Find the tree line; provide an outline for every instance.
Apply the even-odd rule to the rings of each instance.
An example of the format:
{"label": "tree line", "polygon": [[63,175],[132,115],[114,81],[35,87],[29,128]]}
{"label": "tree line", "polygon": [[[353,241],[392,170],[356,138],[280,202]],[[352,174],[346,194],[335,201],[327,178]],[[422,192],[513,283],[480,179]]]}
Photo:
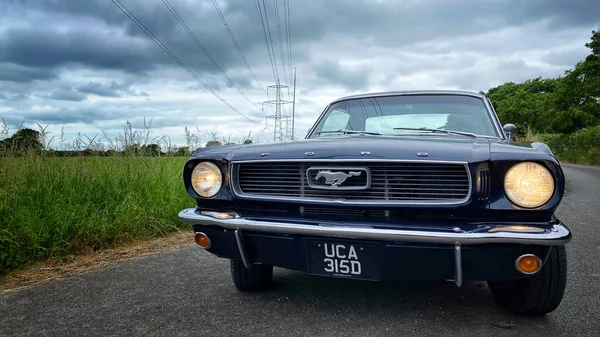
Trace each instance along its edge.
{"label": "tree line", "polygon": [[584,45],[592,52],[583,60],[578,62],[573,69],[565,70],[564,75],[553,78],[534,78],[521,83],[508,82],[490,89],[486,92],[481,92],[489,97],[502,123],[514,123],[517,127],[517,135],[524,136],[530,134],[571,134],[580,130],[600,125],[600,32],[592,31],[591,40]]}
{"label": "tree line", "polygon": [[[0,140],[0,156],[12,156],[41,155],[61,157],[94,156],[146,156],[150,157],[173,156],[178,156],[187,157],[200,148],[192,149],[186,146],[172,148],[168,148],[164,152],[162,146],[156,143],[144,144],[137,142],[131,142],[123,146],[122,149],[104,149],[95,142],[95,146],[90,146],[83,149],[67,150],[57,150],[49,148],[42,143],[42,132],[28,128],[21,128],[10,137]],[[206,142],[205,147],[214,146],[236,144],[235,142],[227,141],[222,141],[215,138]],[[240,144],[253,144],[252,139],[244,139]]]}

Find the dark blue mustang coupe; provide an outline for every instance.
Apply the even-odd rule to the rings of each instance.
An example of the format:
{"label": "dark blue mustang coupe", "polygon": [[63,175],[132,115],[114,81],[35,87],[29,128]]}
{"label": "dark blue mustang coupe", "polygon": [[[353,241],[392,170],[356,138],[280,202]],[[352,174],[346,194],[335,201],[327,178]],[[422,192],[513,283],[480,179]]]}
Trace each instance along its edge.
{"label": "dark blue mustang coupe", "polygon": [[268,144],[220,146],[200,149],[186,163],[183,174],[186,189],[198,205],[180,212],[179,219],[194,226],[196,243],[217,256],[230,259],[233,282],[240,291],[264,290],[271,285],[273,266],[308,272],[314,275],[376,281],[383,279],[448,280],[460,287],[465,280],[485,280],[500,305],[520,314],[541,315],[555,310],[563,298],[567,276],[566,244],[571,240],[571,232],[554,216],[565,189],[565,179],[559,163],[546,144],[511,142],[514,124],[501,125],[489,99],[481,94],[462,91],[405,91],[368,94],[341,98],[329,104],[303,140]]}

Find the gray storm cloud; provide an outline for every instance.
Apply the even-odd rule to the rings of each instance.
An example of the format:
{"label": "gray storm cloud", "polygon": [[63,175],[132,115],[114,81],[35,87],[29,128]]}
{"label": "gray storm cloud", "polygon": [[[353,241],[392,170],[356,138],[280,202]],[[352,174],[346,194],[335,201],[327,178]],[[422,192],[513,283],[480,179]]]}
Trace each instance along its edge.
{"label": "gray storm cloud", "polygon": [[[600,2],[596,0],[501,0],[479,1],[470,0],[382,1],[357,0],[335,1],[289,1],[293,67],[298,69],[297,133],[302,134],[330,99],[361,91],[420,88],[454,88],[483,90],[506,81],[516,82],[539,76],[558,76],[587,54],[584,44],[600,23]],[[156,130],[181,141],[184,126],[240,134],[264,130],[264,116],[273,113],[269,105],[262,112],[244,99],[225,79],[194,43],[161,1],[121,0],[131,12],[206,83],[240,112],[256,123],[249,122],[223,104],[176,64],[110,1],[33,0],[29,1],[0,0],[0,116],[14,126],[19,122],[49,124],[56,129],[64,126],[72,136],[83,124],[90,130],[106,128],[108,132],[119,132],[119,126],[127,120],[140,122],[145,117],[154,117]],[[257,105],[275,97],[266,95],[253,78],[235,48],[210,1],[170,0],[172,4],[205,48],[237,86]],[[254,1],[239,0],[219,2],[224,16],[249,64],[263,86],[275,84],[259,15]],[[272,3],[266,0],[275,55],[281,73],[285,64],[281,58]],[[288,82],[289,78],[281,74],[281,81]]]}

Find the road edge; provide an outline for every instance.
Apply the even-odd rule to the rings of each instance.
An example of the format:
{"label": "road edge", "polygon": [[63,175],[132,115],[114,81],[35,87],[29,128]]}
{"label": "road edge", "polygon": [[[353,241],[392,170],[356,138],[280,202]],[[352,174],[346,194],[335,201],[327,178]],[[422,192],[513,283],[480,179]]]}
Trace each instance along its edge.
{"label": "road edge", "polygon": [[176,249],[194,244],[192,227],[162,237],[153,239],[139,240],[129,244],[76,256],[72,261],[64,262],[53,259],[37,262],[24,268],[11,271],[4,275],[0,276],[0,294],[23,289],[57,280],[80,275],[85,273],[112,265],[147,256]]}

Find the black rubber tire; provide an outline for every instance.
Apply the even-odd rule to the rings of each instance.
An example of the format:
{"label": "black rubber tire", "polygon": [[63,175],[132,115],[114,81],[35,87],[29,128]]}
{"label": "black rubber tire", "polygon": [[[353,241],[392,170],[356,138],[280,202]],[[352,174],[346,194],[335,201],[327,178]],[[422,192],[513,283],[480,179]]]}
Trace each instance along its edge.
{"label": "black rubber tire", "polygon": [[558,307],[562,300],[566,286],[567,276],[567,258],[566,251],[564,246],[553,246],[550,251],[548,258],[541,270],[536,274],[530,277],[508,282],[488,282],[488,285],[498,303],[502,306],[515,313],[525,315],[535,316],[544,315],[553,311]]}
{"label": "black rubber tire", "polygon": [[232,280],[237,289],[244,292],[265,290],[271,287],[272,283],[273,266],[267,265],[253,265],[252,268],[246,268],[241,260],[235,260],[230,260]]}

